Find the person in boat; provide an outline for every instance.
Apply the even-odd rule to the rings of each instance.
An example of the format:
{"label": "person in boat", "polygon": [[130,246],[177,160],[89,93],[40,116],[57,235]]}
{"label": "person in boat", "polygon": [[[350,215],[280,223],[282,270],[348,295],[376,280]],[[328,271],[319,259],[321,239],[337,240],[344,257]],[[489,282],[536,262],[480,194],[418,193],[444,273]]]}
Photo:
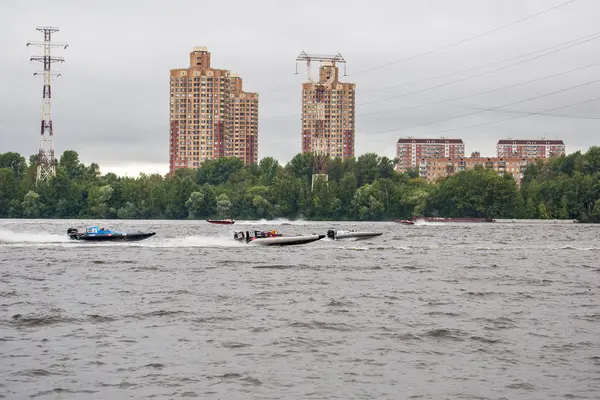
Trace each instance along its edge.
{"label": "person in boat", "polygon": [[234,239],[237,240],[244,240],[245,238],[244,232],[242,231],[238,232],[234,232]]}

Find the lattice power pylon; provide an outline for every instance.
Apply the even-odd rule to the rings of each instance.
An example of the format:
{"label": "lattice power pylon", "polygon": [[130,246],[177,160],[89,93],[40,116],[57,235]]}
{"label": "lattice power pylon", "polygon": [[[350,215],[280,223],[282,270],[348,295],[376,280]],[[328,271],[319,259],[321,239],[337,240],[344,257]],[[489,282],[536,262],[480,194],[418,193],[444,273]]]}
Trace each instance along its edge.
{"label": "lattice power pylon", "polygon": [[314,85],[316,105],[316,112],[312,128],[310,134],[310,145],[313,155],[312,186],[319,179],[326,181],[328,180],[328,171],[329,147],[327,143],[326,131],[328,127],[329,121],[326,111],[325,94],[326,90],[330,89],[335,77],[333,73],[326,81],[319,79],[315,81],[312,76],[311,69],[311,62],[316,61],[320,63],[327,62],[335,68],[336,63],[343,63],[345,68],[345,61],[341,54],[331,55],[324,55],[308,54],[303,51],[296,60],[296,66],[298,61],[305,61],[307,69],[307,77],[310,83]]}
{"label": "lattice power pylon", "polygon": [[38,26],[36,30],[44,33],[44,41],[28,42],[26,46],[35,46],[44,48],[44,56],[32,56],[29,61],[37,61],[43,63],[43,72],[36,72],[34,75],[44,74],[44,78],[41,123],[41,137],[37,168],[36,183],[46,181],[55,176],[53,132],[51,109],[51,76],[60,76],[60,74],[52,73],[51,68],[52,63],[60,62],[64,62],[64,57],[51,57],[51,48],[56,47],[62,47],[65,49],[69,46],[64,43],[51,43],[51,37],[52,33],[60,31],[58,27]]}

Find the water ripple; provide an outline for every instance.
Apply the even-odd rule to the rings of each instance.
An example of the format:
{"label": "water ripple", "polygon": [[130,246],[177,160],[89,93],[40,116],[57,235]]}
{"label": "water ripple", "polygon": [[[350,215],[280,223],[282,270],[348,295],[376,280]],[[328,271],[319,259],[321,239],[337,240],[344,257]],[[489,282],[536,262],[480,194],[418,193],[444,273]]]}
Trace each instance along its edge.
{"label": "water ripple", "polygon": [[[113,221],[115,226],[160,232],[154,237],[138,244],[98,245],[70,242],[62,236],[69,221],[0,220],[0,231],[21,233],[0,244],[0,363],[1,367],[0,398],[149,398],[338,399],[503,399],[600,398],[600,344],[597,338],[600,320],[598,247],[600,231],[593,225],[448,224],[407,227],[392,223],[348,222],[315,223],[287,221],[280,228],[287,234],[312,233],[344,228],[385,232],[380,238],[354,243],[321,240],[301,247],[261,248],[232,243],[229,227],[213,226],[201,221]],[[260,229],[272,229],[268,221],[242,222]]]}

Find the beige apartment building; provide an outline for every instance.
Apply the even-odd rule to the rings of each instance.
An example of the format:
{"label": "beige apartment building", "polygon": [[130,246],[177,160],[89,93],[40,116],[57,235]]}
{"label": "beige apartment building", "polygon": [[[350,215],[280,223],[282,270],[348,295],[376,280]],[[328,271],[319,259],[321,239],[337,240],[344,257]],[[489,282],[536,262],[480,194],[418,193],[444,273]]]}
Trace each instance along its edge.
{"label": "beige apartment building", "polygon": [[473,169],[478,166],[496,171],[500,176],[506,173],[511,174],[518,184],[522,181],[524,169],[530,164],[535,162],[535,158],[513,158],[491,157],[479,157],[475,152],[473,157],[467,158],[463,157],[453,158],[423,158],[419,159],[419,176],[425,178],[429,181],[434,181],[464,171]]}
{"label": "beige apartment building", "polygon": [[170,174],[179,168],[198,168],[204,160],[230,156],[240,157],[246,164],[258,162],[258,94],[243,92],[241,78],[228,70],[212,68],[210,54],[205,47],[195,47],[190,54],[190,63],[188,68],[170,70],[170,155],[169,160]]}
{"label": "beige apartment building", "polygon": [[398,160],[395,170],[399,172],[405,172],[410,169],[416,169],[419,164],[419,160],[426,158],[457,158],[464,157],[464,144],[462,139],[428,139],[400,138],[397,143],[396,155]]}
{"label": "beige apartment building", "polygon": [[324,153],[334,158],[339,157],[343,159],[354,157],[355,151],[355,84],[339,82],[339,68],[331,63],[325,62],[319,68],[319,81],[314,83],[303,83],[302,104],[302,153],[318,151],[320,145]]}

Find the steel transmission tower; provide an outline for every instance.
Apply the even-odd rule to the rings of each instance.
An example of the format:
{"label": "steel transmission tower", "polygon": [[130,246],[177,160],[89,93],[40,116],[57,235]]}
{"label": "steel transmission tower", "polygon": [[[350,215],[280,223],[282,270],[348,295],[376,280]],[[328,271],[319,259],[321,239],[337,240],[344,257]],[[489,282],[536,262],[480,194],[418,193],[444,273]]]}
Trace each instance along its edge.
{"label": "steel transmission tower", "polygon": [[310,139],[311,148],[313,155],[312,186],[314,187],[315,182],[320,179],[326,181],[328,180],[328,170],[329,148],[327,141],[330,139],[326,137],[326,128],[330,122],[326,114],[325,91],[330,88],[335,77],[332,73],[329,79],[324,81],[320,79],[314,80],[311,71],[311,61],[316,61],[321,63],[328,62],[334,67],[339,63],[343,63],[345,68],[345,61],[341,54],[333,55],[323,55],[307,54],[303,51],[295,61],[305,61],[307,69],[307,77],[310,83],[314,85],[316,109],[316,113]]}
{"label": "steel transmission tower", "polygon": [[64,57],[51,57],[51,48],[56,47],[62,47],[65,49],[69,46],[64,43],[51,43],[51,37],[52,33],[60,31],[58,27],[38,26],[36,30],[44,33],[44,41],[28,42],[26,46],[35,46],[44,48],[44,56],[32,56],[29,61],[37,61],[43,63],[43,72],[36,72],[34,75],[44,74],[44,78],[41,123],[41,138],[38,156],[36,183],[46,181],[55,175],[53,135],[51,108],[51,77],[61,75],[51,72],[51,63],[64,62]]}

